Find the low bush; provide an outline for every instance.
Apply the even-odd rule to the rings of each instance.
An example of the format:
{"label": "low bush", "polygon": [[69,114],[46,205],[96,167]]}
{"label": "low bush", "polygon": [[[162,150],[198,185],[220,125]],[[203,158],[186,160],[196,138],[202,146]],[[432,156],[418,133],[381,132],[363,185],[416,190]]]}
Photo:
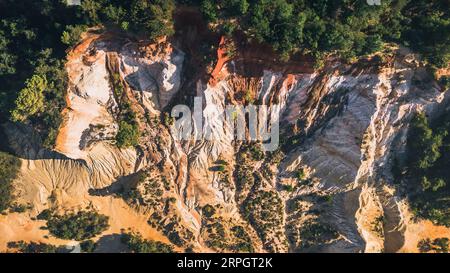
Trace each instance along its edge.
{"label": "low bush", "polygon": [[0,212],[2,212],[12,205],[11,204],[13,198],[13,194],[12,181],[15,179],[20,167],[20,160],[12,155],[2,152],[0,152]]}
{"label": "low bush", "polygon": [[94,237],[100,234],[104,231],[109,227],[108,220],[109,222],[109,217],[98,213],[93,211],[80,211],[76,213],[71,213],[64,215],[55,215],[50,218],[47,223],[47,228],[51,234],[58,238],[74,240],[81,241]]}
{"label": "low bush", "polygon": [[170,245],[157,241],[143,239],[139,233],[123,233],[121,239],[122,243],[126,244],[131,251],[135,253],[172,253],[174,248]]}

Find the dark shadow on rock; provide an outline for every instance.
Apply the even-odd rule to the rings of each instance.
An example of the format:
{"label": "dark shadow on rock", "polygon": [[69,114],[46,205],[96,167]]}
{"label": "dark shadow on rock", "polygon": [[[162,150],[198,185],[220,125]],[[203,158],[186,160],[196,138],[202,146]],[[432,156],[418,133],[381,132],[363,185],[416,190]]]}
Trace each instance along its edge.
{"label": "dark shadow on rock", "polygon": [[209,167],[209,168],[208,170],[213,172],[217,172],[222,171],[224,170],[224,166],[220,165],[215,165],[217,166],[213,166]]}
{"label": "dark shadow on rock", "polygon": [[89,195],[94,196],[110,196],[116,194],[120,194],[134,188],[136,188],[138,181],[140,173],[141,172],[137,172],[129,175],[123,176],[118,179],[110,185],[106,187],[98,189],[89,189],[88,191]]}
{"label": "dark shadow on rock", "polygon": [[86,161],[79,159],[74,159],[70,158],[65,155],[55,151],[50,150],[42,146],[42,137],[30,126],[22,124],[8,122],[0,125],[0,136],[4,137],[1,142],[0,149],[8,152],[22,159],[33,160],[51,159],[62,160],[70,160],[79,162],[84,165],[86,165]]}
{"label": "dark shadow on rock", "polygon": [[[160,75],[165,68],[162,63],[154,63],[146,65],[144,67],[142,63],[138,70],[130,74],[125,77],[125,81],[129,84],[131,88],[137,91],[158,91],[159,88],[158,83],[158,79],[154,75]],[[147,85],[143,86],[142,82],[138,79],[143,78],[150,80]],[[133,65],[135,66],[139,64],[135,63],[131,63],[128,65]],[[125,62],[127,62],[127,58],[125,58]]]}
{"label": "dark shadow on rock", "polygon": [[130,252],[127,246],[121,242],[121,234],[112,234],[103,236],[97,241],[97,245],[95,251],[94,249],[94,253],[128,253]]}
{"label": "dark shadow on rock", "polygon": [[132,89],[138,91],[143,91],[143,89],[139,81],[139,72],[137,71],[125,76],[125,80]]}

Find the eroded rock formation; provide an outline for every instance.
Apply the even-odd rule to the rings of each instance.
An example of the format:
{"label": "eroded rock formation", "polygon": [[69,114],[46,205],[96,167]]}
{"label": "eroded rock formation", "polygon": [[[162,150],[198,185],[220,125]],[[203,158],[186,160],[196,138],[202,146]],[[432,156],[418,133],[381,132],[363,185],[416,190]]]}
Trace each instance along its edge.
{"label": "eroded rock formation", "polygon": [[[60,129],[55,152],[43,151],[34,145],[24,128],[8,127],[9,143],[23,158],[22,170],[15,184],[20,202],[33,204],[33,210],[21,220],[26,222],[46,208],[54,206],[62,211],[96,204],[103,212],[111,214],[115,229],[132,213],[142,221],[135,227],[147,237],[170,241],[180,249],[189,247],[197,251],[259,251],[291,252],[308,251],[345,252],[416,251],[417,241],[440,227],[442,234],[450,234],[448,230],[425,221],[412,222],[407,203],[395,189],[391,170],[393,153],[401,153],[404,147],[408,121],[417,110],[424,110],[432,116],[445,106],[446,98],[417,57],[405,49],[392,48],[383,53],[383,58],[374,57],[346,65],[332,60],[319,70],[314,70],[308,61],[278,65],[263,57],[258,60],[250,50],[220,59],[226,49],[226,41],[222,38],[218,63],[210,80],[196,79],[194,84],[186,84],[185,70],[187,59],[182,51],[165,39],[154,45],[145,45],[106,35],[91,35],[73,49],[68,58],[67,69],[70,81],[63,125]],[[220,126],[217,113],[223,111],[227,104],[244,104],[248,103],[263,104],[280,111],[280,147],[276,152],[261,154],[259,144],[235,141],[229,137],[228,127]],[[166,118],[174,101],[192,101],[194,95],[202,98],[204,123],[212,128],[213,140],[176,140],[170,128],[174,125]],[[138,147],[118,149],[115,145],[120,103],[130,103],[139,125],[140,137]],[[38,233],[29,234],[18,228],[5,234],[16,240],[20,232],[35,240],[43,240]],[[125,213],[105,207],[120,205],[134,210]],[[123,101],[117,99],[117,82],[124,87]],[[0,229],[13,220],[4,218],[0,222]],[[317,231],[322,235],[318,242],[311,241]],[[193,86],[194,90],[184,90]]]}

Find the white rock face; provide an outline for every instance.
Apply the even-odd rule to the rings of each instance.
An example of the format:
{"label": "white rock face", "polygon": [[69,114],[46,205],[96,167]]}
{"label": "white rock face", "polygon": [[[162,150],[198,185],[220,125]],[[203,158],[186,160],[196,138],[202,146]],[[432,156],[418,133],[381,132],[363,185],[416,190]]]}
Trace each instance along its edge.
{"label": "white rock face", "polygon": [[[108,47],[107,43],[99,41],[90,45],[90,52],[95,51],[94,55],[88,52],[71,55],[67,64],[70,83],[67,98],[69,106],[66,113],[66,120],[57,141],[56,150],[73,159],[86,159],[89,153],[86,142],[87,136],[93,127],[100,126],[104,129],[102,135],[104,140],[113,138],[118,128],[113,115],[114,110],[117,106],[110,82],[111,76],[106,64]],[[167,104],[180,88],[182,67],[185,54],[175,48],[170,54],[150,59],[139,56],[132,45],[126,44],[118,54],[120,73],[120,77],[128,83],[131,89],[151,113],[158,113]],[[85,58],[89,58],[88,63]]]}
{"label": "white rock face", "polygon": [[58,138],[56,150],[72,158],[77,159],[86,158],[88,152],[83,150],[82,140],[86,131],[89,131],[90,126],[114,124],[112,116],[108,113],[107,104],[112,97],[112,91],[109,84],[109,74],[105,65],[105,59],[106,53],[103,51],[98,51],[96,58],[92,65],[87,65],[83,63],[83,55],[75,56],[69,59],[67,66],[69,77],[69,88],[67,96],[69,107],[66,113],[66,120]]}
{"label": "white rock face", "polygon": [[121,76],[127,81],[131,88],[138,92],[146,106],[152,111],[158,111],[164,108],[178,91],[181,83],[181,72],[183,68],[184,57],[184,53],[179,50],[174,48],[171,53],[149,59],[133,53],[133,49],[130,49],[125,46],[119,55],[121,71]]}

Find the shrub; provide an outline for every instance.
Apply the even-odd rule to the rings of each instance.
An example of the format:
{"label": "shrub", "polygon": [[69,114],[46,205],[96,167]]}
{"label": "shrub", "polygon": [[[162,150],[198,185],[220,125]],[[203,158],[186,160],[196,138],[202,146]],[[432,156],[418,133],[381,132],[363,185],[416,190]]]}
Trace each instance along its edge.
{"label": "shrub", "polygon": [[76,44],[81,38],[82,33],[86,31],[87,27],[83,25],[67,25],[65,30],[62,34],[61,38],[61,42],[67,45],[72,46]]}
{"label": "shrub", "polygon": [[131,124],[125,121],[120,121],[119,126],[119,130],[116,136],[116,142],[118,147],[121,148],[126,147],[137,146],[140,134],[139,131],[137,124]]}
{"label": "shrub", "polygon": [[109,217],[104,215],[99,214],[93,211],[80,211],[76,213],[71,213],[64,215],[57,215],[53,216],[48,220],[47,225],[49,232],[57,238],[74,240],[81,241],[91,238],[100,234],[104,231],[109,227],[108,220],[109,222]]}
{"label": "shrub", "polygon": [[217,160],[214,162],[215,164],[227,166],[228,164],[228,162],[222,159],[218,159],[220,160]]}
{"label": "shrub", "polygon": [[13,188],[11,182],[15,179],[20,167],[20,160],[13,156],[3,152],[0,152],[0,212],[2,212],[8,208],[11,204],[13,197],[12,192]]}
{"label": "shrub", "polygon": [[96,247],[97,246],[95,242],[91,240],[87,240],[80,243],[80,247],[83,252],[90,253],[94,252],[94,251]]}
{"label": "shrub", "polygon": [[300,231],[300,237],[302,244],[301,244],[303,248],[307,248],[313,246],[323,244],[331,240],[336,239],[339,235],[335,229],[328,225],[314,221],[315,220],[309,220],[305,222]]}
{"label": "shrub", "polygon": [[214,207],[208,204],[206,205],[202,208],[202,212],[204,216],[208,217],[208,218],[213,216],[215,214],[215,210]]}
{"label": "shrub", "polygon": [[29,205],[28,206],[24,204],[19,204],[15,203],[10,206],[10,212],[21,213],[23,213],[28,209],[33,207]]}
{"label": "shrub", "polygon": [[14,121],[25,121],[29,117],[35,114],[44,110],[44,96],[43,92],[47,87],[47,80],[45,77],[37,75],[33,75],[30,79],[26,81],[26,87],[21,90],[15,102],[15,107],[11,113],[11,119]]}
{"label": "shrub", "polygon": [[49,220],[51,218],[52,214],[51,210],[47,209],[43,210],[42,212],[37,215],[37,219],[40,220]]}
{"label": "shrub", "polygon": [[436,239],[432,241],[428,238],[426,239],[422,239],[418,244],[418,248],[420,252],[424,253],[432,251],[434,251],[438,253],[448,253],[449,251],[449,239],[447,238],[436,238]]}
{"label": "shrub", "polygon": [[173,117],[168,114],[169,113],[164,112],[163,115],[163,121],[162,121],[165,126],[169,127],[173,125],[175,120]]}
{"label": "shrub", "polygon": [[235,226],[231,228],[231,233],[235,236],[238,242],[234,245],[231,248],[239,253],[242,252],[246,252],[250,253],[254,252],[254,247],[253,249],[252,241],[249,235],[242,226]]}
{"label": "shrub", "polygon": [[216,169],[218,172],[221,172],[225,171],[225,166],[223,165],[218,165]]}
{"label": "shrub", "polygon": [[262,190],[253,193],[248,197],[244,204],[243,209],[244,215],[250,222],[264,241],[266,240],[268,235],[276,230],[278,226],[282,225],[283,217],[283,203],[277,192],[271,191],[262,191]]}
{"label": "shrub", "polygon": [[403,181],[406,188],[413,213],[417,217],[428,219],[437,224],[450,226],[450,213],[448,210],[448,198],[450,198],[450,188],[448,178],[450,174],[447,167],[450,160],[449,151],[450,138],[447,131],[450,124],[450,113],[446,113],[441,116],[436,118],[431,125],[424,113],[419,113],[413,119],[411,123],[411,127],[408,134],[407,145],[408,160],[403,171],[401,169],[396,171],[398,178],[402,178],[402,173],[406,173]]}
{"label": "shrub", "polygon": [[264,152],[263,152],[260,144],[258,143],[254,143],[254,144],[250,146],[249,150],[251,154],[253,160],[260,161],[260,160],[264,159]]}
{"label": "shrub", "polygon": [[300,181],[298,182],[305,180],[306,176],[304,171],[305,170],[301,169],[297,171],[295,175],[295,177]]}
{"label": "shrub", "polygon": [[121,237],[122,243],[126,244],[131,251],[135,253],[172,253],[174,248],[170,245],[158,241],[148,240],[143,239],[139,233],[123,233]]}
{"label": "shrub", "polygon": [[39,242],[33,242],[33,241],[28,243],[23,241],[19,241],[15,242],[8,242],[7,245],[8,248],[13,249],[21,253],[56,253],[62,250],[64,248],[53,245]]}
{"label": "shrub", "polygon": [[294,191],[294,187],[291,185],[283,185],[283,189],[288,192],[293,192]]}

